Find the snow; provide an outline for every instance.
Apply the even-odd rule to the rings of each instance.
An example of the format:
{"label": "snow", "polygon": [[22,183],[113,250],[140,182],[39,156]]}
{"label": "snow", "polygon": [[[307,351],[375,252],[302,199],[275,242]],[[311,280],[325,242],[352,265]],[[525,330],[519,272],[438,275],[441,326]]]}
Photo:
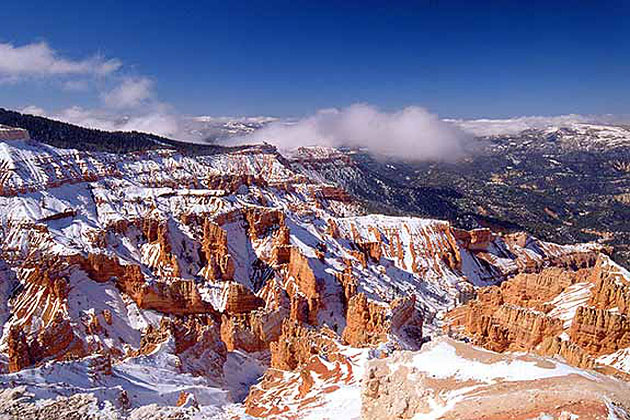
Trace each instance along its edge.
{"label": "snow", "polygon": [[316,396],[318,390],[321,397],[321,404],[308,412],[308,419],[325,419],[342,418],[350,420],[361,419],[361,379],[363,378],[365,366],[370,356],[369,350],[354,349],[349,347],[342,347],[342,354],[346,355],[351,362],[352,370],[352,380],[348,381],[341,381],[337,383],[338,389],[330,393],[325,393],[321,396],[321,390],[324,384],[319,381],[315,392],[311,391],[310,395]]}
{"label": "snow", "polygon": [[450,411],[461,401],[465,399],[467,394],[475,390],[478,386],[473,386],[469,387],[464,387],[456,390],[444,392],[437,397],[433,396],[430,396],[428,401],[431,411],[427,413],[419,413],[414,416],[412,420],[437,420],[442,419],[444,415]]}
{"label": "snow", "polygon": [[604,398],[608,411],[608,415],[607,420],[624,420],[630,418],[630,412],[626,411],[627,409],[623,408],[619,405],[615,404],[607,398]]}
{"label": "snow", "polygon": [[609,257],[603,254],[601,258],[602,262],[602,269],[614,274],[612,275],[618,285],[630,285],[630,271],[629,271],[620,265],[615,262]]}
{"label": "snow", "polygon": [[608,148],[630,144],[630,132],[624,127],[599,124],[591,119],[578,115],[565,115],[553,117],[538,117],[538,116],[503,119],[452,120],[448,120],[463,130],[476,136],[493,136],[516,135],[526,130],[537,130],[548,135],[561,132],[561,141],[577,141],[579,145],[587,149],[598,144]]}
{"label": "snow", "polygon": [[117,401],[121,391],[125,389],[133,407],[139,407],[151,404],[158,404],[164,406],[174,406],[181,391],[192,393],[200,404],[212,407],[220,407],[230,402],[229,393],[207,379],[183,373],[177,368],[177,358],[172,353],[173,341],[166,341],[153,354],[129,359],[112,367],[112,375],[97,374],[91,369],[90,362],[97,359],[89,358],[73,362],[50,362],[39,368],[26,369],[16,373],[0,375],[0,380],[4,383],[14,382],[22,384],[39,399],[53,398],[59,395],[69,396],[78,393],[87,393],[95,395],[99,400]]}
{"label": "snow", "polygon": [[630,374],[630,347],[628,348],[624,348],[617,351],[607,355],[601,356],[596,360],[600,363],[611,366],[622,371],[626,372]]}
{"label": "snow", "polygon": [[585,305],[589,300],[591,296],[591,290],[594,284],[589,282],[584,282],[571,285],[565,290],[553,299],[547,303],[554,306],[553,308],[547,315],[552,318],[556,318],[563,321],[563,327],[566,331],[570,327],[573,319],[579,307]]}
{"label": "snow", "polygon": [[[412,366],[420,371],[441,379],[454,378],[460,381],[472,380],[478,382],[493,383],[497,381],[524,381],[541,379],[574,374],[589,377],[593,377],[584,371],[558,362],[553,362],[553,367],[543,367],[536,360],[528,361],[516,359],[491,363],[485,363],[465,358],[457,354],[455,347],[445,341],[439,341],[428,349],[420,352],[413,357]],[[489,355],[493,352],[486,351]]]}
{"label": "snow", "polygon": [[273,418],[286,418],[329,419],[344,418],[350,420],[361,419],[361,382],[367,362],[372,357],[370,349],[358,349],[340,345],[340,353],[346,357],[346,363],[332,362],[319,358],[319,362],[324,366],[321,370],[309,372],[313,381],[313,386],[307,394],[300,396],[298,388],[301,380],[299,371],[291,372],[283,372],[284,378],[281,386],[268,389],[264,401],[271,401],[276,407],[284,410],[283,414]]}
{"label": "snow", "polygon": [[227,381],[227,388],[230,390],[232,397],[235,401],[243,401],[247,395],[250,386],[256,383],[263,376],[268,364],[265,353],[258,353],[250,354],[246,352],[236,350],[228,353],[227,359],[223,367],[224,375]]}

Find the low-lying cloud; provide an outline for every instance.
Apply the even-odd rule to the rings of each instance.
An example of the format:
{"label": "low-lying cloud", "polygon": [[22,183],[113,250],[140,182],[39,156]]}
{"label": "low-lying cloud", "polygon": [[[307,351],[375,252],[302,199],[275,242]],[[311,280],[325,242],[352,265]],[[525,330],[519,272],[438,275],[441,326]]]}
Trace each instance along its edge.
{"label": "low-lying cloud", "polygon": [[264,141],[276,145],[282,150],[288,150],[303,146],[321,145],[332,147],[341,147],[364,148],[376,155],[392,158],[400,158],[408,160],[452,160],[464,155],[466,141],[468,137],[465,133],[450,123],[442,121],[435,115],[420,107],[412,106],[393,112],[385,112],[366,104],[355,104],[346,108],[321,110],[314,115],[292,123],[275,122],[250,135],[236,139],[241,143]]}
{"label": "low-lying cloud", "polygon": [[176,136],[179,131],[179,117],[170,112],[166,109],[162,110],[158,109],[150,109],[144,112],[122,115],[106,109],[88,109],[77,106],[74,106],[57,112],[49,113],[44,112],[39,114],[58,120],[85,127],[99,129],[109,131],[137,131],[151,133],[167,137],[171,137]]}
{"label": "low-lying cloud", "polygon": [[136,111],[132,113],[122,114],[106,108],[86,108],[75,106],[56,111],[48,111],[34,105],[30,105],[19,110],[22,113],[46,117],[84,127],[109,131],[137,131],[155,134],[166,137],[179,138],[181,118],[170,110],[169,106],[157,104],[143,111]]}
{"label": "low-lying cloud", "polygon": [[48,111],[37,106],[32,105],[22,108],[20,112],[28,114],[42,116],[69,123],[84,127],[110,131],[139,131],[172,138],[181,138],[181,117],[177,114],[166,104],[158,102],[153,102],[135,109],[126,109],[122,113],[120,108],[101,107],[97,108],[86,108],[78,106],[74,106],[54,111]]}

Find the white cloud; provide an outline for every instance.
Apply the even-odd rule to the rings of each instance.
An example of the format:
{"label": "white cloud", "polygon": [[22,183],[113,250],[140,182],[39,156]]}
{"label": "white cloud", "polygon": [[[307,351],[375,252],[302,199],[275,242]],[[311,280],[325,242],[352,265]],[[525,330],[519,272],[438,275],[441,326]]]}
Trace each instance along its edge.
{"label": "white cloud", "polygon": [[264,141],[277,145],[281,149],[292,149],[300,146],[319,145],[334,147],[346,146],[351,147],[364,147],[376,155],[414,160],[455,159],[464,153],[464,145],[467,135],[453,125],[443,121],[423,108],[413,106],[394,112],[383,112],[372,106],[364,104],[355,104],[347,108],[322,110],[310,117],[301,120],[293,124],[273,123],[249,136],[238,139],[239,142]]}
{"label": "white cloud", "polygon": [[28,114],[38,116],[45,116],[46,113],[44,109],[41,108],[34,105],[29,105],[19,110],[19,112],[26,114]]}
{"label": "white cloud", "polygon": [[178,136],[179,118],[168,104],[158,101],[154,88],[154,83],[150,78],[142,76],[131,77],[124,74],[120,60],[112,59],[108,60],[98,55],[80,60],[73,60],[62,57],[45,43],[41,42],[17,47],[10,44],[0,44],[0,80],[18,81],[27,80],[34,77],[55,79],[62,83],[55,85],[65,91],[82,92],[87,100],[100,100],[100,105],[88,108],[76,106],[50,112],[33,105],[23,108],[20,112],[43,116],[87,127],[113,131],[117,130],[126,131],[136,130],[166,136]]}
{"label": "white cloud", "polygon": [[63,89],[70,92],[87,92],[90,88],[90,84],[89,80],[83,79],[76,80],[68,80],[63,83]]}
{"label": "white cloud", "polygon": [[120,84],[110,91],[101,95],[102,100],[107,107],[114,108],[125,109],[137,107],[155,98],[153,93],[154,84],[151,80],[145,77],[138,77],[136,78],[124,78]]}
{"label": "white cloud", "polygon": [[138,131],[150,133],[168,137],[172,137],[177,136],[179,129],[179,117],[169,112],[167,107],[152,108],[146,112],[140,112],[127,115],[118,113],[103,109],[89,109],[76,106],[71,107],[55,112],[49,113],[42,109],[34,106],[30,106],[21,110],[21,112],[34,115],[39,115],[85,127],[111,131]]}
{"label": "white cloud", "polygon": [[105,76],[118,70],[122,64],[118,59],[107,59],[101,55],[97,55],[79,60],[74,60],[62,57],[45,42],[39,42],[19,46],[15,46],[9,43],[0,43],[0,76],[3,80],[14,81],[26,77],[42,77],[76,75]]}
{"label": "white cloud", "polygon": [[29,105],[19,111],[27,114],[43,116],[81,126],[111,131],[140,131],[164,136],[177,138],[180,134],[180,116],[175,113],[169,105],[158,101],[154,99],[155,95],[152,89],[153,84],[142,82],[149,79],[123,79],[123,81],[112,90],[100,95],[103,102],[102,107],[87,108],[79,106],[73,106],[63,109],[49,112],[35,105]]}

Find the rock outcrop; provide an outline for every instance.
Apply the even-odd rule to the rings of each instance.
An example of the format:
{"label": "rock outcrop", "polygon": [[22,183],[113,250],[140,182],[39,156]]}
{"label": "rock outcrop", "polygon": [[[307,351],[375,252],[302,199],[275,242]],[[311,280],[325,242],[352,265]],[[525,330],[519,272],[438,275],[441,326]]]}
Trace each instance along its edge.
{"label": "rock outcrop", "polygon": [[283,322],[288,316],[288,310],[266,310],[262,309],[253,312],[231,315],[224,314],[222,318],[221,329],[221,336],[229,351],[239,349],[251,352],[255,352],[267,350],[272,342],[277,341],[281,334]]}
{"label": "rock outcrop", "polygon": [[337,346],[333,338],[335,334],[328,330],[318,331],[312,328],[291,320],[285,320],[282,327],[282,334],[276,342],[271,343],[271,367],[282,370],[293,370],[309,362],[313,356],[322,356],[329,360],[334,360],[338,357],[343,357],[339,354]]}
{"label": "rock outcrop", "polygon": [[596,364],[595,358],[593,357],[578,345],[570,341],[557,337],[547,337],[536,350],[537,353],[543,356],[558,357],[570,364],[577,367],[587,369],[593,369]]}
{"label": "rock outcrop", "polygon": [[69,360],[83,357],[87,354],[85,343],[79,338],[80,330],[71,321],[68,314],[69,283],[67,277],[68,263],[64,260],[43,259],[39,261],[29,261],[25,263],[21,286],[14,291],[11,299],[14,318],[8,328],[7,345],[8,368],[12,373],[50,359],[61,360]]}
{"label": "rock outcrop", "polygon": [[415,297],[395,299],[388,307],[369,301],[364,293],[359,293],[350,299],[346,315],[346,326],[342,334],[342,338],[345,343],[355,347],[373,347],[388,341],[390,335],[400,334],[404,337],[404,341],[413,348],[419,348],[422,341],[422,316],[415,306]]}
{"label": "rock outcrop", "polygon": [[572,341],[581,347],[590,354],[596,356],[612,353],[619,349],[623,348],[630,347],[630,320],[627,316],[614,313],[607,310],[585,307],[579,307],[573,320],[569,334]]}
{"label": "rock outcrop", "polygon": [[591,281],[596,284],[592,291],[593,293],[591,298],[589,304],[597,308],[606,309],[617,308],[620,314],[630,315],[630,279],[626,279],[619,271],[609,267],[604,267],[606,259],[601,258],[592,273]]}
{"label": "rock outcrop", "polygon": [[231,282],[224,288],[223,297],[225,304],[224,310],[229,314],[238,314],[250,312],[262,306],[265,304],[264,300],[255,295],[252,291],[242,284]]}
{"label": "rock outcrop", "polygon": [[77,337],[70,322],[64,318],[62,313],[58,312],[48,325],[35,334],[30,334],[15,326],[10,329],[7,342],[8,347],[9,371],[14,372],[50,359],[61,360],[70,360],[87,356],[83,342]]}
{"label": "rock outcrop", "polygon": [[123,277],[127,274],[127,270],[125,268],[116,258],[100,253],[89,253],[86,258],[78,255],[72,257],[71,261],[76,261],[79,265],[89,276],[93,280],[99,282],[105,282]]}
{"label": "rock outcrop", "polygon": [[164,313],[177,315],[196,314],[216,314],[217,312],[211,304],[203,300],[194,281],[177,279],[168,281],[157,281],[149,282],[140,271],[140,267],[133,265],[127,265],[125,269],[124,275],[117,279],[116,285],[124,292],[131,297],[140,308],[156,310]]}
{"label": "rock outcrop", "polygon": [[[139,150],[129,154],[57,149],[32,142],[4,143],[0,171],[0,258],[12,276],[0,277],[0,369],[15,372],[61,359],[70,362],[53,366],[54,374],[40,376],[49,382],[70,372],[100,386],[89,388],[124,411],[154,401],[193,410],[207,404],[229,404],[248,396],[244,405],[249,415],[299,417],[327,402],[327,396],[342,389],[356,391],[366,359],[399,349],[417,350],[427,338],[422,334],[439,326],[445,309],[468,303],[447,317],[451,328],[485,346],[500,351],[534,351],[563,358],[583,368],[597,367],[596,357],[626,346],[627,284],[602,262],[594,269],[601,245],[556,245],[525,235],[498,234],[488,229],[458,230],[446,221],[366,214],[362,205],[338,185],[327,184],[309,169],[329,159],[346,164],[343,152],[323,152],[316,162],[286,160],[269,146],[203,149],[199,154],[177,149]],[[590,306],[601,312],[591,316],[576,306]],[[68,386],[56,384],[59,393],[73,392]],[[37,377],[25,371],[10,378]]]}
{"label": "rock outcrop", "polygon": [[453,235],[465,249],[477,252],[482,251],[486,251],[495,238],[495,236],[490,229],[476,229],[468,231],[457,229],[453,229]]}
{"label": "rock outcrop", "polygon": [[313,270],[310,265],[308,258],[301,253],[296,247],[291,249],[290,260],[287,269],[287,277],[292,280],[287,288],[291,301],[291,318],[297,321],[304,322],[314,325],[317,324],[317,315],[321,305],[321,297],[320,292],[321,286]]}
{"label": "rock outcrop", "polygon": [[203,226],[202,249],[202,256],[201,265],[205,266],[202,272],[206,279],[215,281],[219,280],[224,281],[232,280],[234,275],[234,262],[229,252],[227,242],[227,232],[216,224],[206,219]]}
{"label": "rock outcrop", "polygon": [[[383,359],[374,359],[368,362],[363,379],[361,395],[362,399],[361,419],[407,419],[416,418],[475,419],[517,419],[548,418],[561,419],[580,418],[595,419],[613,417],[626,418],[629,412],[630,390],[624,382],[600,375],[567,368],[559,362],[529,355],[510,354],[500,355],[482,350],[469,345],[444,338],[440,338],[428,344],[419,353],[400,352]],[[516,366],[522,369],[504,370],[502,366]],[[558,372],[549,376],[549,371]]]}
{"label": "rock outcrop", "polygon": [[496,312],[491,315],[476,315],[474,307],[470,310],[467,321],[466,332],[474,338],[474,342],[492,350],[500,352],[508,350],[517,351],[525,351],[532,350],[546,338],[554,336],[562,332],[562,321],[551,318],[543,313],[507,304],[500,306]]}
{"label": "rock outcrop", "polygon": [[604,370],[596,358],[630,346],[630,325],[626,313],[626,277],[606,256],[600,256],[595,260],[582,254],[574,254],[568,259],[560,259],[559,267],[550,267],[536,273],[521,273],[497,286],[480,289],[475,300],[462,307],[453,310],[447,315],[449,333],[460,334],[473,338],[473,342],[495,351],[534,351],[542,355],[560,358],[580,368]]}
{"label": "rock outcrop", "polygon": [[149,326],[143,333],[139,349],[131,353],[132,356],[151,354],[171,338],[175,345],[174,351],[180,362],[179,366],[182,372],[190,373],[194,375],[215,378],[220,378],[223,374],[223,365],[226,361],[227,353],[226,347],[220,338],[219,323],[212,317],[202,315],[173,318],[162,318],[158,327]]}
{"label": "rock outcrop", "polygon": [[0,141],[24,140],[30,139],[29,133],[26,129],[12,127],[3,125],[0,125]]}
{"label": "rock outcrop", "polygon": [[248,207],[244,209],[244,217],[247,224],[250,237],[255,240],[263,237],[282,227],[285,227],[285,214],[278,210],[272,209],[253,207]]}
{"label": "rock outcrop", "polygon": [[364,293],[359,293],[349,300],[346,321],[346,325],[342,337],[344,341],[350,345],[364,347],[377,345],[387,340],[387,335],[390,331],[390,323],[387,317],[389,308],[369,301]]}
{"label": "rock outcrop", "polygon": [[576,283],[588,281],[590,274],[589,269],[583,269],[575,271],[567,270],[562,268],[550,267],[538,273],[522,273],[515,276],[508,281],[502,283],[500,287],[501,299],[503,302],[547,312],[550,308],[548,302],[572,285]]}

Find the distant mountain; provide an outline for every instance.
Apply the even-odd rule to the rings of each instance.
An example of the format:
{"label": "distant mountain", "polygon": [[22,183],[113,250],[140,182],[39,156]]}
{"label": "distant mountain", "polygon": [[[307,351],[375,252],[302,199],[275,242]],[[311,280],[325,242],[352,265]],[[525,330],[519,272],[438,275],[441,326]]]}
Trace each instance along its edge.
{"label": "distant mountain", "polygon": [[99,151],[124,152],[154,149],[169,144],[170,140],[154,135],[136,132],[111,132],[86,128],[42,117],[25,114],[0,108],[0,123],[9,126],[22,128],[28,130],[32,137],[40,141],[57,147]]}
{"label": "distant mountain", "polygon": [[271,123],[279,121],[279,118],[269,117],[226,117],[198,116],[181,119],[181,123],[183,127],[179,130],[189,139],[193,139],[197,142],[205,141],[211,143],[235,137],[249,135]]}
{"label": "distant mountain", "polygon": [[624,127],[573,123],[570,127],[555,127],[543,129],[529,129],[516,134],[476,137],[473,155],[453,163],[437,162],[411,162],[377,159],[364,151],[321,149],[318,155],[309,154],[305,167],[311,175],[340,186],[367,202],[372,211],[400,215],[412,215],[445,219],[462,228],[489,227],[504,231],[527,230],[544,239],[566,243],[595,240],[614,246],[616,250],[614,259],[630,267],[630,130]]}
{"label": "distant mountain", "polygon": [[82,127],[44,117],[25,114],[0,108],[0,124],[8,126],[27,130],[33,138],[40,142],[61,148],[70,148],[89,151],[100,151],[118,153],[169,148],[185,151],[189,153],[214,153],[222,151],[224,147],[218,145],[186,142],[167,138],[147,133],[133,131],[129,132],[113,132]]}

